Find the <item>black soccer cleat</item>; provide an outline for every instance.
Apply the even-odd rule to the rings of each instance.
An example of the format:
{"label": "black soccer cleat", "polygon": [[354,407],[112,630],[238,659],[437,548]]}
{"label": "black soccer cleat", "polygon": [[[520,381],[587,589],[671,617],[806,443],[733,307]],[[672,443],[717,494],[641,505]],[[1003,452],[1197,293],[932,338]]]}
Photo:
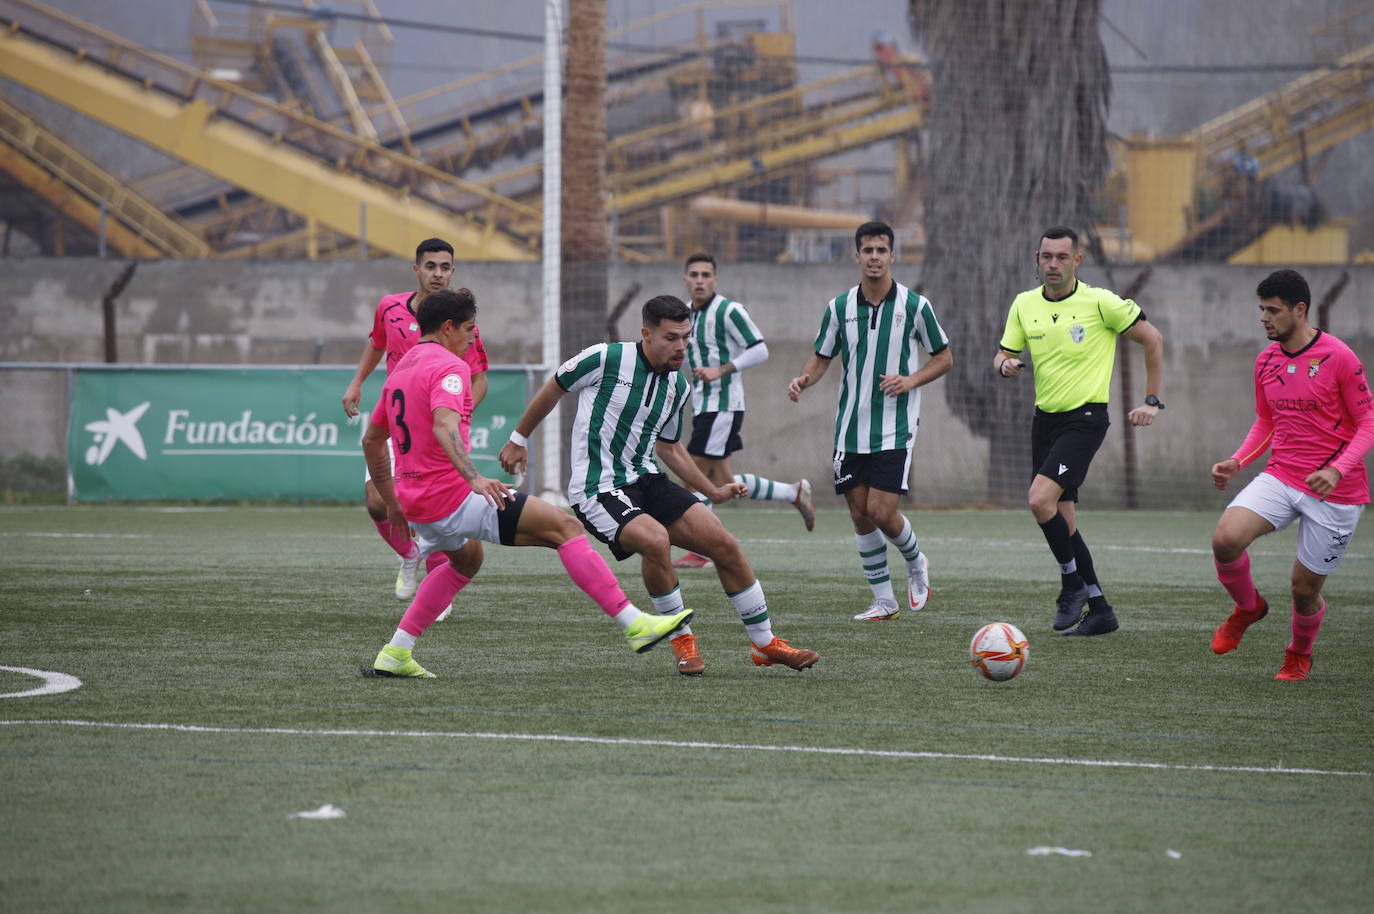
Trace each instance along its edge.
{"label": "black soccer cleat", "polygon": [[1085,583],[1076,591],[1062,591],[1056,600],[1057,610],[1053,624],[1054,631],[1062,631],[1071,628],[1077,624],[1083,616],[1083,611],[1089,600],[1088,588]]}
{"label": "black soccer cleat", "polygon": [[1103,635],[1116,631],[1119,627],[1119,622],[1112,608],[1108,606],[1103,609],[1092,609],[1088,611],[1076,628],[1063,632],[1063,636],[1090,636]]}

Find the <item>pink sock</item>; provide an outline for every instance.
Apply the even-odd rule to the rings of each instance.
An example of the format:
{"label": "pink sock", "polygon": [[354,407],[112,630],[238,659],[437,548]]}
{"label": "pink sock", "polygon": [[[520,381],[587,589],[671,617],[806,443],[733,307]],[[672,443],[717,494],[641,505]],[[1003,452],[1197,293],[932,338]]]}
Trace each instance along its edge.
{"label": "pink sock", "polygon": [[385,520],[379,521],[374,521],[378,533],[401,558],[411,557],[414,549],[418,548],[406,529],[393,535],[389,522]]}
{"label": "pink sock", "polygon": [[469,583],[470,579],[462,575],[450,564],[446,564],[427,575],[420,585],[414,598],[398,625],[400,630],[417,637],[426,630],[452,601],[458,592]]}
{"label": "pink sock", "polygon": [[425,563],[427,573],[431,573],[438,565],[449,562],[449,557],[444,553],[440,551],[431,552],[426,558]]}
{"label": "pink sock", "polygon": [[593,550],[584,534],[560,545],[557,549],[559,557],[569,576],[577,586],[590,596],[606,614],[613,617],[623,609],[629,602],[613,573],[600,555]]}
{"label": "pink sock", "polygon": [[1239,558],[1229,563],[1224,563],[1214,559],[1218,579],[1239,608],[1251,613],[1258,607],[1258,596],[1252,581],[1248,552],[1243,552]]}
{"label": "pink sock", "polygon": [[1316,638],[1323,621],[1326,609],[1326,602],[1322,599],[1320,608],[1317,613],[1310,615],[1300,615],[1294,608],[1291,619],[1292,639],[1288,646],[1288,650],[1305,655],[1310,655]]}

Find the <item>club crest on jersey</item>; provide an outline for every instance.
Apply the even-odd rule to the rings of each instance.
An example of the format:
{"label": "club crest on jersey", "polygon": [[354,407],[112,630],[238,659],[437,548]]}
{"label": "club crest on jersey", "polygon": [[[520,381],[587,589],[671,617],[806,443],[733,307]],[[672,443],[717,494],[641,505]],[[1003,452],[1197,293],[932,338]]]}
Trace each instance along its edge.
{"label": "club crest on jersey", "polygon": [[1309,378],[1315,378],[1318,372],[1322,359],[1311,359],[1309,362],[1308,374]]}
{"label": "club crest on jersey", "polygon": [[451,374],[444,377],[441,384],[444,390],[452,394],[457,395],[463,391],[463,381],[460,375],[455,374]]}
{"label": "club crest on jersey", "polygon": [[1079,324],[1075,324],[1070,329],[1070,334],[1071,338],[1074,343],[1082,343],[1085,337],[1085,329],[1083,325]]}

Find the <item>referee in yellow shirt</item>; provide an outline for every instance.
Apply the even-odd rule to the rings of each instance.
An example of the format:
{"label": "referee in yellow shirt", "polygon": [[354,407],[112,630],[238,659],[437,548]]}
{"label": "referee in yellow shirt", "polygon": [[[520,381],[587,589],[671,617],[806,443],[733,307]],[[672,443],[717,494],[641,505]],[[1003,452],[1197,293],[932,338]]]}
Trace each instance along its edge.
{"label": "referee in yellow shirt", "polygon": [[1032,428],[1032,466],[1035,474],[1028,492],[1029,507],[1042,530],[1062,576],[1053,628],[1068,635],[1089,636],[1114,632],[1120,625],[1098,582],[1089,549],[1076,527],[1075,510],[1079,489],[1110,425],[1107,404],[1118,334],[1144,346],[1147,395],[1143,404],[1130,410],[1129,421],[1134,426],[1149,426],[1165,406],[1159,399],[1163,368],[1163,337],[1134,302],[1077,280],[1075,273],[1083,258],[1076,232],[1062,225],[1044,231],[1035,257],[1043,286],[1019,294],[1013,301],[993,367],[1001,378],[1016,378],[1023,369],[1020,355],[1028,346],[1034,366],[1036,405]]}

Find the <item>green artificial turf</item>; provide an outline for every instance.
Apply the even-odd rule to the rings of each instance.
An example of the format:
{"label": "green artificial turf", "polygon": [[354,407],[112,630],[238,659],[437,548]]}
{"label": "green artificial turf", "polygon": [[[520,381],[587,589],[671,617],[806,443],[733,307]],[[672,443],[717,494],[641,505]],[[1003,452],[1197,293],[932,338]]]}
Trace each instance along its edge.
{"label": "green artificial turf", "polygon": [[[1325,590],[1330,605],[1308,683],[1272,682],[1288,638],[1287,583],[1294,547],[1292,532],[1261,539],[1251,551],[1258,586],[1274,608],[1231,656],[1210,654],[1210,633],[1230,609],[1208,553],[1213,514],[1081,511],[1080,523],[1123,629],[1100,639],[1063,638],[1049,629],[1058,579],[1037,527],[1026,512],[908,511],[930,561],[933,594],[927,609],[886,624],[849,621],[870,602],[845,513],[826,509],[808,535],[793,512],[740,504],[720,510],[764,584],[776,633],[823,656],[806,672],[752,666],[743,629],[710,570],[682,572],[708,672],[698,679],[677,676],[668,649],[632,655],[613,623],[568,582],[553,551],[493,546],[452,620],[434,625],[415,652],[435,681],[374,680],[358,675],[392,633],[405,605],[390,593],[396,566],[360,507],[159,508],[28,506],[0,508],[0,665],[66,673],[83,680],[78,690],[0,702],[0,910],[164,911],[425,910],[446,911],[1366,911],[1374,863],[1374,696],[1363,638],[1374,619],[1374,550],[1360,534]],[[968,640],[983,622],[1016,623],[1032,645],[1027,670],[1011,683],[987,683],[967,663]],[[636,560],[613,565],[631,597],[646,606]],[[0,669],[0,694],[35,688],[40,679]],[[342,820],[289,818],[328,803],[346,810]],[[1091,856],[1026,853],[1042,847],[1089,851]],[[899,595],[906,576],[891,549]]]}

